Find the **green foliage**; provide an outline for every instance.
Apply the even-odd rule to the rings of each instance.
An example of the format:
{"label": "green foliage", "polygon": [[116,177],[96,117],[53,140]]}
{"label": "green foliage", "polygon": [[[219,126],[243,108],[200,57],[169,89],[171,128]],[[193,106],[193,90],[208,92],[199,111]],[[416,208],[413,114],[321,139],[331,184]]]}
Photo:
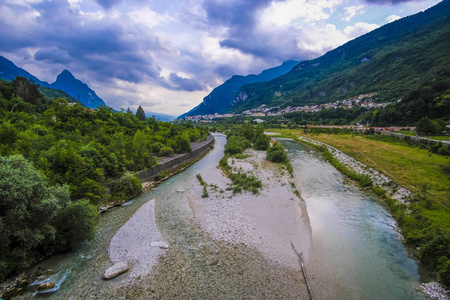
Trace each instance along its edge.
{"label": "green foliage", "polygon": [[427,135],[439,134],[443,131],[445,127],[445,123],[443,124],[437,121],[431,121],[431,120],[427,118],[423,118],[417,123],[416,130],[417,132],[421,134],[429,134]]}
{"label": "green foliage", "polygon": [[441,256],[438,261],[438,265],[437,272],[439,278],[441,282],[447,286],[450,286],[450,259],[449,259],[445,256]]}
{"label": "green foliage", "polygon": [[55,244],[56,250],[61,251],[72,249],[77,246],[85,240],[93,238],[95,233],[95,227],[97,219],[97,208],[90,203],[88,199],[82,199],[75,202],[69,201],[58,213],[52,222],[57,229]]}
{"label": "green foliage", "polygon": [[254,137],[255,133],[251,122],[251,118],[248,118],[247,121],[244,122],[243,126],[241,126],[240,136],[241,136],[245,138],[249,141],[252,141]]}
{"label": "green foliage", "polygon": [[137,176],[130,172],[126,170],[119,179],[112,182],[110,184],[111,200],[127,200],[135,197],[142,192],[142,185],[140,180]]}
{"label": "green foliage", "polygon": [[280,163],[284,163],[288,162],[288,158],[286,153],[284,149],[280,143],[277,142],[273,144],[273,146],[268,149],[267,150],[267,159],[272,162]]}
{"label": "green foliage", "polygon": [[174,149],[176,153],[184,153],[191,152],[191,148],[190,139],[188,135],[179,135],[175,137],[174,142]]}
{"label": "green foliage", "polygon": [[167,147],[165,146],[161,148],[158,153],[158,156],[162,157],[173,156],[174,152],[174,151],[171,147]]}
{"label": "green foliage", "polygon": [[206,198],[210,196],[209,195],[207,189],[207,185],[208,185],[203,179],[200,174],[197,174],[196,176],[200,183],[203,187],[203,191],[202,198]]}
{"label": "green foliage", "polygon": [[[85,214],[74,222],[70,222],[67,218],[67,207],[73,205],[69,198],[69,190],[67,186],[49,187],[44,177],[36,170],[32,164],[20,155],[16,155],[8,157],[0,157],[0,255],[2,263],[0,265],[0,281],[8,275],[29,266],[40,254],[49,255],[52,248],[57,249],[65,245],[74,245],[91,235],[94,226],[97,213],[95,207],[90,206],[91,214]],[[89,205],[88,201],[84,200],[84,204]],[[66,232],[71,232],[63,238]]]}
{"label": "green foliage", "polygon": [[231,180],[233,184],[228,189],[233,191],[234,194],[239,193],[243,191],[244,190],[250,191],[254,194],[257,194],[262,187],[262,184],[260,180],[256,177],[248,174],[239,170],[237,173],[229,172],[228,176]]}
{"label": "green foliage", "polygon": [[233,135],[235,136],[231,136],[227,139],[227,143],[225,146],[225,151],[224,149],[225,154],[233,155],[235,154],[242,153],[245,149],[249,148],[251,144],[250,143],[247,139],[242,137],[243,136],[239,136]]}
{"label": "green foliage", "polygon": [[139,120],[144,121],[146,118],[145,113],[142,107],[141,108],[140,104],[136,112],[136,116]]}
{"label": "green foliage", "polygon": [[270,144],[270,137],[261,133],[255,137],[254,145],[254,149],[256,150],[260,150],[265,151],[269,148]]}

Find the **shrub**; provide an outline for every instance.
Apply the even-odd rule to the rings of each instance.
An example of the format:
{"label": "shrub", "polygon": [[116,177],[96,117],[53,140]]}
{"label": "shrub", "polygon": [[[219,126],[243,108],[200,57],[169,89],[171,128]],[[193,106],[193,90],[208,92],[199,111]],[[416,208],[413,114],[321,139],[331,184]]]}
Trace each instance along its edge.
{"label": "shrub", "polygon": [[259,134],[255,139],[254,145],[254,149],[258,150],[262,150],[265,151],[269,148],[270,144],[270,137],[267,136],[263,134]]}
{"label": "shrub", "polygon": [[180,136],[176,136],[174,142],[174,149],[176,153],[183,153],[190,152],[192,151],[189,137],[188,135],[184,135]]}
{"label": "shrub", "polygon": [[283,163],[288,162],[288,158],[283,147],[282,147],[280,143],[276,142],[273,146],[268,149],[267,150],[267,159],[272,162],[281,163]]}
{"label": "shrub", "polygon": [[166,146],[162,147],[158,153],[159,158],[160,157],[173,156],[174,152],[174,151],[171,147],[167,147]]}
{"label": "shrub", "polygon": [[232,136],[227,139],[227,143],[225,146],[225,151],[224,149],[225,154],[233,155],[238,153],[242,153],[246,148],[250,147],[250,142],[246,139],[244,137],[238,136]]}
{"label": "shrub", "polygon": [[74,202],[69,201],[67,205],[61,209],[55,218],[52,222],[58,230],[57,231],[55,243],[57,251],[64,251],[69,250],[77,246],[86,239],[94,237],[97,214],[97,210],[95,206],[89,203],[88,199],[84,199]]}
{"label": "shrub", "polygon": [[439,278],[441,282],[447,286],[450,286],[450,259],[449,259],[445,256],[440,257],[440,258],[438,262],[439,264],[437,269],[437,273]]}
{"label": "shrub", "polygon": [[142,191],[142,185],[140,179],[135,175],[127,170],[118,180],[112,182],[110,186],[111,196],[113,200],[123,200],[125,201],[132,198],[138,196]]}

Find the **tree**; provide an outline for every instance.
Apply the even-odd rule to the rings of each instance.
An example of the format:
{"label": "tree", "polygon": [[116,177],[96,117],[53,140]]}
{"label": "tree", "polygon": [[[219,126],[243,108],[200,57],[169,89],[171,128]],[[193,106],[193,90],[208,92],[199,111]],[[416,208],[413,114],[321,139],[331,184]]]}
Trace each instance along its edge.
{"label": "tree", "polygon": [[53,240],[56,232],[55,228],[49,224],[50,219],[55,216],[57,211],[61,206],[60,200],[47,185],[45,178],[35,169],[33,165],[20,155],[16,155],[9,157],[0,157],[0,254],[3,262],[0,266],[0,281],[8,274],[28,266],[36,258],[33,250],[46,240]]}
{"label": "tree", "polygon": [[273,146],[268,149],[267,150],[267,159],[272,162],[281,163],[287,162],[288,160],[287,154],[285,153],[284,149],[280,143],[276,142]]}
{"label": "tree", "polygon": [[422,118],[418,123],[416,127],[416,131],[421,134],[438,134],[442,132],[445,127],[445,123],[443,124],[439,124],[442,122],[434,121],[429,120],[431,119],[426,118]]}
{"label": "tree", "polygon": [[145,121],[146,118],[145,113],[142,107],[139,104],[138,110],[137,108],[136,116],[139,120],[144,121]]}

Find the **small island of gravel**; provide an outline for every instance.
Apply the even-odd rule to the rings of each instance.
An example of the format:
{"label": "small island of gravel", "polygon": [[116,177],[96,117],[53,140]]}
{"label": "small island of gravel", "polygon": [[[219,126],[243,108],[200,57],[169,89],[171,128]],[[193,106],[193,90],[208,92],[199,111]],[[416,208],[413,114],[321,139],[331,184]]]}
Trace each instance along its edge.
{"label": "small island of gravel", "polygon": [[240,171],[257,177],[262,183],[262,188],[259,193],[243,192],[234,195],[232,190],[227,190],[231,182],[220,168],[211,168],[199,174],[207,184],[208,197],[202,197],[203,188],[198,181],[193,180],[188,195],[190,206],[201,228],[209,234],[214,239],[236,245],[242,243],[259,251],[265,257],[286,267],[299,271],[300,267],[297,254],[292,248],[291,241],[298,252],[302,252],[306,263],[309,261],[311,253],[311,230],[306,208],[306,203],[296,195],[289,172],[281,165],[270,162],[266,159],[266,152],[249,149],[244,151],[243,159],[228,158],[228,163],[235,172]]}

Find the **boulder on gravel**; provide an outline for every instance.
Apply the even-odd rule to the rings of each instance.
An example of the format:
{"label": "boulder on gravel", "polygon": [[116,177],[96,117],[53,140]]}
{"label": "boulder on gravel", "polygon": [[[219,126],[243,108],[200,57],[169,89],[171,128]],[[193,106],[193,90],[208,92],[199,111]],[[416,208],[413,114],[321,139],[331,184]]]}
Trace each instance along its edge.
{"label": "boulder on gravel", "polygon": [[103,276],[104,279],[111,279],[119,275],[128,271],[129,269],[129,267],[127,263],[120,262],[115,264],[114,265],[106,270]]}

